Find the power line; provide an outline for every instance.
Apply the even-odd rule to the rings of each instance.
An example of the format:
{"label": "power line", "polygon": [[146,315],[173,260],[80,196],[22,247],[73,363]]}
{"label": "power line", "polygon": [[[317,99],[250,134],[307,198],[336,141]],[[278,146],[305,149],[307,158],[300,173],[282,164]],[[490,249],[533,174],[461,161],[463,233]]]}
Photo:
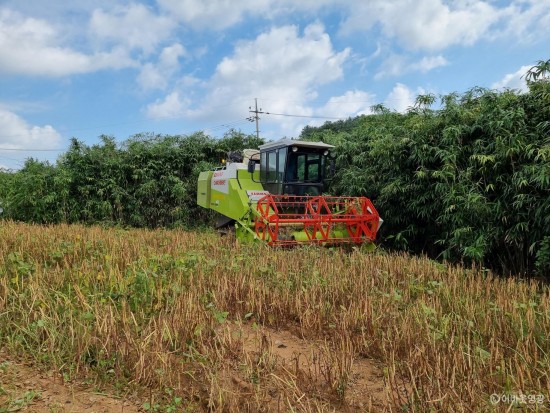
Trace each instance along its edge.
{"label": "power line", "polygon": [[265,113],[265,114],[270,115],[282,116],[291,117],[307,118],[320,119],[326,119],[339,120],[346,119],[344,118],[339,117],[319,116],[300,115],[288,114],[267,112],[266,112]]}
{"label": "power line", "polygon": [[259,132],[260,134],[259,125],[259,121],[260,119],[259,114],[264,114],[268,115],[289,117],[302,118],[318,119],[337,120],[342,120],[346,118],[337,117],[321,116],[302,115],[282,113],[277,113],[262,111],[262,107],[258,109],[258,98],[255,98],[255,102],[254,109],[252,109],[252,106],[249,106],[249,112],[253,115],[246,119],[251,122],[255,122],[256,130],[256,137],[259,138]]}
{"label": "power line", "polygon": [[245,124],[249,121],[246,119],[242,119],[234,121],[233,121],[222,124],[217,125],[200,129],[204,132],[205,131],[213,131],[222,129],[227,128],[232,128],[238,125],[243,124]]}
{"label": "power line", "polygon": [[331,101],[330,98],[328,100],[323,98],[302,100],[296,99],[297,100],[292,100],[276,98],[257,98],[262,101],[281,102],[300,103],[298,104],[309,103],[320,103],[318,102],[327,103],[372,103],[372,100],[342,100],[338,99],[337,101]]}

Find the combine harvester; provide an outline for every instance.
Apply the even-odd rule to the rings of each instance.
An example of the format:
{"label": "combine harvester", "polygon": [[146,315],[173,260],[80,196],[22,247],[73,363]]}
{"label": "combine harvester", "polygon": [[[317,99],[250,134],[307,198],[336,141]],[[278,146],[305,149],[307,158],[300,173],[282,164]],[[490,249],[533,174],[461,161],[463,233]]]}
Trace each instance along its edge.
{"label": "combine harvester", "polygon": [[290,246],[298,244],[315,244],[328,245],[373,243],[382,220],[371,201],[365,197],[324,196],[325,181],[334,175],[334,164],[329,155],[333,146],[320,142],[311,142],[286,139],[261,145],[259,150],[247,149],[240,153],[230,152],[225,166],[200,173],[198,181],[197,202],[200,206],[216,211],[218,215],[217,229],[234,225],[238,240],[260,240],[272,246]]}

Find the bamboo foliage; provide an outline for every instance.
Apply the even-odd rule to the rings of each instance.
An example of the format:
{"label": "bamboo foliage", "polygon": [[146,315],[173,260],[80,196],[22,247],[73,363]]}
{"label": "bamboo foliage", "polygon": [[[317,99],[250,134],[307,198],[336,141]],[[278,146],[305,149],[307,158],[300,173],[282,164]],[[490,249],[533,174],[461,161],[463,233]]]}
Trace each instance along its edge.
{"label": "bamboo foliage", "polygon": [[541,69],[533,68],[528,81],[529,92],[523,93],[512,90],[498,92],[476,87],[463,94],[454,93],[440,97],[440,108],[430,109],[434,102],[433,95],[419,96],[414,107],[404,114],[394,113],[376,108],[376,114],[349,120],[352,126],[335,123],[304,130],[303,138],[315,140],[321,139],[338,145],[337,154],[338,173],[331,188],[335,193],[370,196],[386,221],[381,232],[385,245],[394,248],[427,253],[434,257],[491,267],[505,273],[524,273],[535,270],[544,275],[550,272],[550,81],[545,77],[546,61]]}
{"label": "bamboo foliage", "polygon": [[119,145],[113,137],[101,136],[101,143],[89,146],[73,138],[69,150],[58,159],[56,166],[29,159],[21,170],[15,173],[0,173],[0,205],[4,210],[4,218],[36,223],[80,223],[143,227],[188,227],[207,224],[210,214],[196,205],[196,187],[198,174],[202,171],[217,166],[228,151],[258,146],[262,141],[235,131],[230,131],[219,141],[200,133],[187,136],[166,136],[146,134],[136,135]]}

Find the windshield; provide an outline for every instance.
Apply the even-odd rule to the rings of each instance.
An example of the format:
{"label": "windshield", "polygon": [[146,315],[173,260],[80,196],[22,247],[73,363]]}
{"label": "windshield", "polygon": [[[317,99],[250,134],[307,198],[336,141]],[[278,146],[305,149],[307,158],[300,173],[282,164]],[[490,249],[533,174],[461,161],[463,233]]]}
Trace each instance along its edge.
{"label": "windshield", "polygon": [[285,182],[321,182],[321,162],[322,158],[321,154],[313,153],[289,152],[288,159],[286,179]]}

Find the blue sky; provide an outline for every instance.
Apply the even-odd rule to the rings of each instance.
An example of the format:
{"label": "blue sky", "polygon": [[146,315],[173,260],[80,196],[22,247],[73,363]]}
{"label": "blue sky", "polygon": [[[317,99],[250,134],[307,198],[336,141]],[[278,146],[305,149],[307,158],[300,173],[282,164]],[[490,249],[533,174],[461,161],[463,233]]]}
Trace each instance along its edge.
{"label": "blue sky", "polygon": [[246,120],[256,97],[263,111],[294,116],[261,115],[260,128],[263,138],[297,137],[304,125],[319,125],[329,120],[370,113],[370,106],[380,103],[396,111],[405,111],[419,94],[463,92],[472,87],[525,89],[523,74],[538,61],[550,58],[550,0],[360,0],[164,0],[136,1],[114,0],[0,0],[0,167],[18,169],[29,156],[54,162],[73,136],[89,144],[98,143],[100,134],[113,135],[120,143],[136,133],[189,134],[200,130],[218,138],[231,127],[252,134],[256,125]]}

